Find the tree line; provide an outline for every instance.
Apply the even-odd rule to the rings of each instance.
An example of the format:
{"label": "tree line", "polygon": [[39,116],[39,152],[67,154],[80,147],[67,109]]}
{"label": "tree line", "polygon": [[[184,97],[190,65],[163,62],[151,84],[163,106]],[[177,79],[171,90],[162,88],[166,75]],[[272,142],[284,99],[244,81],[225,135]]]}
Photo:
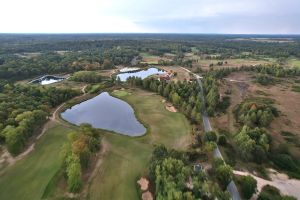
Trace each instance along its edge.
{"label": "tree line", "polygon": [[68,142],[63,146],[62,150],[63,160],[64,158],[63,167],[63,171],[67,180],[68,188],[69,192],[75,193],[80,191],[83,185],[83,175],[84,170],[87,170],[90,165],[92,156],[94,156],[97,151],[99,151],[101,138],[98,132],[88,124],[81,124],[77,131],[72,132],[68,134]]}
{"label": "tree line", "polygon": [[126,82],[132,86],[137,86],[150,91],[155,92],[164,97],[171,102],[189,119],[194,123],[200,123],[202,120],[200,113],[203,107],[203,104],[200,92],[200,88],[196,82],[186,82],[188,81],[180,82],[171,82],[161,81],[154,78],[149,78],[143,79],[136,77],[129,77]]}
{"label": "tree line", "polygon": [[[208,74],[206,75],[210,75],[214,77],[214,78],[221,79],[225,77],[234,72],[244,71],[249,72],[254,72],[261,75],[267,75],[277,77],[287,77],[300,76],[300,69],[298,68],[289,68],[276,65],[258,65],[256,66],[244,66],[232,68],[231,68],[212,69],[206,73]],[[198,72],[202,72],[201,70]]]}
{"label": "tree line", "polygon": [[100,144],[101,138],[99,134],[91,125],[87,124],[81,124],[77,130],[69,133],[68,136],[68,142],[66,142],[62,148],[61,153],[63,157],[63,166],[62,168],[67,181],[68,187],[69,192],[75,193],[80,191],[83,185],[83,172],[89,168],[91,161],[91,159],[100,148]]}
{"label": "tree line", "polygon": [[0,68],[0,79],[13,80],[19,80],[29,78],[46,74],[69,73],[81,70],[89,70],[110,69],[117,65],[123,64],[124,65],[129,65],[131,61],[134,57],[139,54],[135,51],[130,49],[122,48],[115,48],[102,51],[98,49],[75,52],[66,52],[61,54],[54,52],[48,52],[32,57],[22,57],[15,55],[4,55],[0,56],[3,61]]}

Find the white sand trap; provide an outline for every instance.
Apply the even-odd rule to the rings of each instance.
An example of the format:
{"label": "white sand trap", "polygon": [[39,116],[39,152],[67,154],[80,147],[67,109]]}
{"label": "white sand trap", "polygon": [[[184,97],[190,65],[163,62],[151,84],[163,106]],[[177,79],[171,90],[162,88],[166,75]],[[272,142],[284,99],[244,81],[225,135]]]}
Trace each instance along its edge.
{"label": "white sand trap", "polygon": [[151,192],[147,191],[148,192],[144,192],[142,195],[142,200],[153,200],[153,197]]}
{"label": "white sand trap", "polygon": [[140,180],[137,181],[137,182],[140,186],[142,191],[144,191],[148,190],[149,182],[146,178],[142,177],[141,176]]}
{"label": "white sand trap", "polygon": [[167,104],[165,107],[168,111],[173,112],[177,112],[177,110],[174,106],[170,105]]}

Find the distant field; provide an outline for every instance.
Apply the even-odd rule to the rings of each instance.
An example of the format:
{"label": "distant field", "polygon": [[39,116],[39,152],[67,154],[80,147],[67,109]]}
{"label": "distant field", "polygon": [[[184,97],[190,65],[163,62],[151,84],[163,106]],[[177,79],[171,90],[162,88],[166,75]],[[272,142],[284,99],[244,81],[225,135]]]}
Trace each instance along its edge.
{"label": "distant field", "polygon": [[140,53],[141,58],[142,56],[142,62],[140,63],[146,63],[151,65],[152,64],[158,64],[158,61],[161,60],[170,60],[176,55],[174,54],[168,53],[161,57],[160,56],[152,55],[148,53]]}
{"label": "distant field", "polygon": [[[239,67],[244,65],[248,66],[253,65],[266,64],[270,64],[274,62],[266,59],[262,60],[252,59],[232,59],[216,60],[218,59],[207,60],[199,59],[197,63],[194,65],[195,67],[199,66],[204,69],[207,70],[209,69],[209,65],[212,64],[213,64],[215,69],[219,68],[228,67]],[[219,66],[216,64],[219,62],[223,62],[223,65]],[[227,64],[225,62],[226,60]]]}
{"label": "distant field", "polygon": [[300,68],[300,60],[295,58],[292,58],[288,60],[288,63],[290,66]]}
{"label": "distant field", "polygon": [[60,159],[59,155],[61,147],[67,138],[67,134],[71,129],[58,125],[47,131],[43,137],[38,141],[33,152],[29,154],[26,158],[22,160],[17,162],[14,166],[10,167],[0,178],[0,200],[40,200],[44,192],[45,188],[51,179],[60,168],[62,163],[62,159]]}
{"label": "distant field", "polygon": [[109,134],[105,135],[105,139],[109,142],[109,150],[107,155],[104,160],[100,170],[90,186],[89,199],[106,199],[123,200],[125,199],[136,200],[140,199],[136,190],[137,186],[136,182],[139,177],[147,172],[148,164],[154,144],[163,144],[178,149],[186,149],[188,144],[190,143],[190,134],[191,127],[187,119],[181,113],[172,113],[166,110],[160,96],[140,90],[136,90],[134,91],[128,91],[133,94],[123,96],[124,92],[119,93],[115,93],[115,95],[120,94],[119,97],[125,100],[133,106],[139,119],[141,119],[148,127],[150,131],[146,134],[148,135],[137,138],[132,138],[115,134]]}
{"label": "distant field", "polygon": [[160,57],[158,56],[153,55],[146,53],[141,53],[140,56],[142,56],[142,62],[140,63],[154,64],[158,64],[158,62],[160,59]]}

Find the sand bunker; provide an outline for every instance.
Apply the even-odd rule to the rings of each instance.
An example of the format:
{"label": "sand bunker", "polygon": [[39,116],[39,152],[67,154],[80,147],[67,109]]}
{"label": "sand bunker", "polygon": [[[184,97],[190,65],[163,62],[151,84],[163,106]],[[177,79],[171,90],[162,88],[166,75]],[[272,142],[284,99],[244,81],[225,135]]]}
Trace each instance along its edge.
{"label": "sand bunker", "polygon": [[148,190],[149,182],[146,178],[142,177],[141,176],[140,180],[137,181],[137,182],[140,186],[142,191],[144,191]]}
{"label": "sand bunker", "polygon": [[165,107],[168,111],[173,112],[177,112],[177,110],[173,105],[167,104]]}
{"label": "sand bunker", "polygon": [[153,197],[151,192],[147,191],[148,192],[144,192],[142,195],[142,200],[153,200]]}

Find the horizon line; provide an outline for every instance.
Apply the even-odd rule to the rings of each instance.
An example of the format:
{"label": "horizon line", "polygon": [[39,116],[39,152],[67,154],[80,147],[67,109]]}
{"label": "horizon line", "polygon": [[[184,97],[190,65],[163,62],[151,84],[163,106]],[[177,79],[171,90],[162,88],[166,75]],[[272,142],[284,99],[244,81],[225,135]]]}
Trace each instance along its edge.
{"label": "horizon line", "polygon": [[285,35],[296,36],[300,36],[300,33],[196,33],[182,32],[184,33],[176,32],[0,32],[0,35],[8,34],[25,35],[50,35],[59,35],[59,34],[63,35],[74,34],[78,35],[91,34],[100,34],[125,34],[123,35],[130,34],[162,34],[187,35]]}

